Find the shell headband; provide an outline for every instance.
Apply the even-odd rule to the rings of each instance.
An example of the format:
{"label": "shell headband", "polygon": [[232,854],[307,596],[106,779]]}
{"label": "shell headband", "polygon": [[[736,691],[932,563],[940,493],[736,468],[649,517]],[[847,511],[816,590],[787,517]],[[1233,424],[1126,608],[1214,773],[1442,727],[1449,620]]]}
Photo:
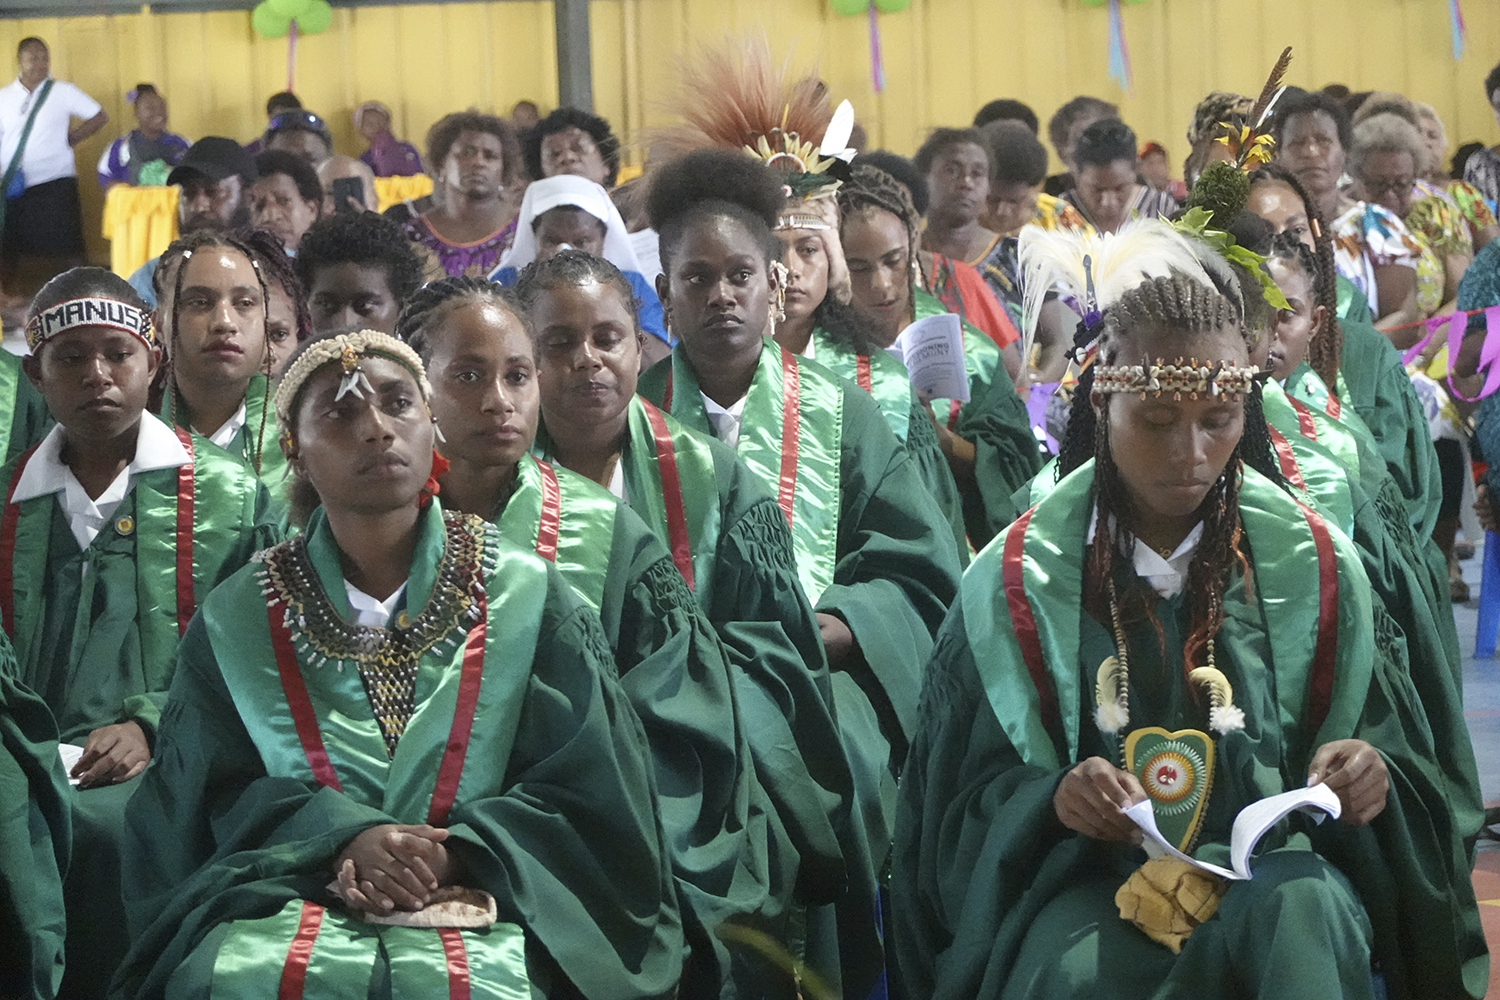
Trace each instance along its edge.
{"label": "shell headband", "polygon": [[420,358],[410,346],[387,334],[372,330],[365,330],[355,333],[343,334],[314,342],[303,351],[285,373],[275,393],[274,404],[277,417],[283,428],[290,428],[294,409],[303,386],[316,371],[333,362],[339,362],[343,373],[335,399],[341,399],[352,392],[359,399],[372,388],[360,362],[365,357],[385,357],[407,368],[414,376],[424,400],[430,399],[432,391]]}
{"label": "shell headband", "polygon": [[1158,357],[1154,363],[1147,361],[1137,365],[1095,365],[1093,391],[1104,393],[1139,393],[1143,400],[1149,394],[1159,397],[1171,392],[1179,402],[1185,392],[1194,401],[1201,395],[1211,398],[1237,399],[1249,392],[1263,374],[1256,367],[1205,361],[1201,363],[1195,358],[1187,359],[1179,357],[1174,364]]}
{"label": "shell headband", "polygon": [[101,327],[122,331],[135,337],[151,349],[158,345],[149,312],[127,302],[99,296],[90,296],[71,299],[40,311],[30,319],[26,326],[25,335],[29,349],[34,353],[49,340],[63,333],[82,327]]}

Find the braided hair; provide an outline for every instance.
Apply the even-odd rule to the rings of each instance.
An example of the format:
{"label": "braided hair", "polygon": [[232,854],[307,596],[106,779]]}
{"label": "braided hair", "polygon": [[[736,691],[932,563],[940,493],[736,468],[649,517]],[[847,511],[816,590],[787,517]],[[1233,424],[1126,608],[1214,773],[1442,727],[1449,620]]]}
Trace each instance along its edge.
{"label": "braided hair", "polygon": [[287,255],[279,238],[265,230],[254,230],[246,235],[245,243],[254,253],[254,258],[266,283],[280,287],[293,304],[295,320],[295,337],[298,344],[307,340],[312,334],[311,316],[303,286],[294,268],[293,259]]}
{"label": "braided hair", "polygon": [[919,252],[922,218],[914,205],[909,188],[894,176],[881,169],[860,163],[853,168],[850,178],[840,186],[837,196],[842,218],[847,222],[856,213],[878,210],[894,215],[905,227],[908,237],[909,274],[907,296],[908,305],[914,307],[917,275],[921,265]]}
{"label": "braided hair", "polygon": [[634,291],[629,281],[614,264],[603,258],[575,249],[562,251],[544,260],[536,260],[526,266],[518,277],[514,293],[520,305],[528,315],[536,309],[540,296],[545,292],[566,287],[574,288],[593,282],[612,289],[618,294],[626,308],[638,337],[642,335],[637,313],[638,306]]}
{"label": "braided hair", "polygon": [[396,323],[395,336],[413,349],[425,365],[430,363],[433,349],[431,338],[444,319],[460,306],[476,303],[494,304],[514,318],[526,332],[529,339],[535,344],[535,335],[529,320],[512,290],[473,275],[444,278],[424,286],[408,298]]}
{"label": "braided hair", "polygon": [[[1065,475],[1095,457],[1094,491],[1099,517],[1089,553],[1089,602],[1092,609],[1103,606],[1121,554],[1130,566],[1135,545],[1133,535],[1115,538],[1117,527],[1128,530],[1137,518],[1126,486],[1120,476],[1111,451],[1108,413],[1112,395],[1102,397],[1101,420],[1095,417],[1091,395],[1095,366],[1119,364],[1134,335],[1149,331],[1180,337],[1184,342],[1225,327],[1235,327],[1248,342],[1239,308],[1229,298],[1184,274],[1145,280],[1107,309],[1102,325],[1094,331],[1081,330],[1075,339],[1086,342],[1098,333],[1098,359],[1079,379],[1058,460],[1059,475]],[[1258,385],[1245,397],[1244,430],[1223,471],[1202,501],[1203,533],[1189,564],[1185,589],[1190,628],[1183,647],[1184,677],[1195,665],[1223,622],[1223,596],[1236,564],[1243,570],[1248,588],[1249,574],[1238,504],[1242,464],[1248,464],[1280,486],[1282,482],[1267,429]],[[1122,595],[1121,610],[1153,618],[1151,590],[1138,580]]]}
{"label": "braided hair", "polygon": [[265,428],[270,407],[270,378],[273,355],[267,333],[269,298],[265,277],[256,251],[241,238],[213,230],[193,231],[170,244],[160,257],[157,276],[170,274],[172,294],[169,312],[170,322],[170,336],[166,339],[167,359],[161,370],[165,373],[162,388],[167,397],[171,424],[177,426],[177,388],[174,359],[177,342],[180,336],[178,317],[184,274],[188,260],[199,251],[216,248],[238,253],[251,264],[262,296],[261,322],[264,347],[261,372],[265,376],[261,412],[252,463],[257,476],[261,471]]}
{"label": "braided hair", "polygon": [[1313,333],[1308,350],[1308,364],[1325,383],[1330,394],[1336,397],[1339,368],[1344,336],[1338,316],[1337,271],[1331,230],[1305,188],[1289,170],[1274,162],[1251,173],[1252,190],[1256,183],[1278,182],[1289,186],[1303,203],[1315,244],[1316,271],[1311,272],[1316,303],[1325,307],[1325,317],[1322,325]]}

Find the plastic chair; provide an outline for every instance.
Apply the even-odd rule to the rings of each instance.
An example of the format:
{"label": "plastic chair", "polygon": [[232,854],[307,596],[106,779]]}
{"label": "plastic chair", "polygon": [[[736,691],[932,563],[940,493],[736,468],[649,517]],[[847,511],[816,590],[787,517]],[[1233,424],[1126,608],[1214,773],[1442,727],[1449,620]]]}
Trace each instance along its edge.
{"label": "plastic chair", "polygon": [[1485,535],[1482,568],[1482,577],[1479,595],[1478,622],[1474,655],[1476,659],[1493,659],[1500,634],[1500,534],[1487,531]]}

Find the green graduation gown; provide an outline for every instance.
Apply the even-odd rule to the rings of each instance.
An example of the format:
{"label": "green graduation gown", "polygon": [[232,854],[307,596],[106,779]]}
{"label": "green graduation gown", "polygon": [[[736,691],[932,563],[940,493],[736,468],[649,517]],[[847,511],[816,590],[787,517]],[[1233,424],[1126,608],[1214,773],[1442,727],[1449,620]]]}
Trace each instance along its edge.
{"label": "green graduation gown", "polygon": [[[969,542],[977,552],[1020,513],[1012,499],[1017,489],[1035,476],[1043,462],[1024,402],[1014,388],[994,341],[968,323],[963,324],[965,360],[968,369],[971,397],[967,403],[941,399],[931,401],[933,415],[953,432],[976,447],[974,482],[958,484]],[[915,289],[915,318],[919,320],[948,311],[937,298],[920,289]]]}
{"label": "green graduation gown", "polygon": [[7,350],[0,350],[0,454],[8,462],[43,438],[54,422],[44,399],[31,384],[23,369],[21,359]]}
{"label": "green graduation gown", "polygon": [[732,967],[729,951],[714,931],[726,921],[757,927],[782,939],[797,872],[797,854],[774,808],[756,778],[744,722],[738,710],[732,671],[714,630],[678,572],[665,546],[635,512],[586,478],[528,455],[519,461],[515,488],[494,519],[503,537],[553,562],[578,595],[599,614],[625,691],[644,726],[651,749],[662,823],[671,851],[688,948],[681,991],[690,996],[757,996],[790,989],[790,978],[754,963]]}
{"label": "green graduation gown", "polygon": [[[854,810],[853,780],[834,717],[832,686],[814,612],[799,582],[792,535],[775,497],[726,444],[691,429],[637,395],[628,408],[626,439],[619,459],[626,501],[667,546],[680,573],[714,626],[733,667],[736,697],[761,787],[769,795],[798,856],[795,902],[812,908],[838,903],[841,912],[871,913],[874,903],[874,867]],[[859,979],[850,951],[878,960],[879,948],[868,922],[847,925],[845,953],[820,971],[838,973],[840,963]],[[544,426],[538,434],[538,448],[546,456],[550,447]]]}
{"label": "green graduation gown", "polygon": [[56,725],[45,703],[18,680],[16,660],[8,639],[0,634],[0,996],[22,1000],[52,1000],[63,976],[66,922],[62,883],[69,864],[71,833],[71,794],[59,755]]}
{"label": "green graduation gown", "polygon": [[[799,581],[817,611],[837,616],[848,625],[858,646],[858,657],[833,675],[833,701],[843,746],[854,774],[854,789],[872,867],[860,877],[866,880],[883,869],[892,830],[895,779],[905,750],[932,636],[955,590],[960,570],[949,527],[870,397],[812,362],[801,359],[767,339],[746,399],[736,454],[772,491],[792,530]],[[694,431],[713,435],[698,383],[682,347],[641,377],[640,392]],[[867,977],[844,958],[846,995]]]}
{"label": "green graduation gown", "polygon": [[813,330],[814,361],[867,392],[876,401],[897,439],[903,444],[923,483],[936,500],[953,528],[962,567],[967,565],[970,554],[962,499],[951,469],[941,449],[928,409],[920,401],[903,364],[885,350],[862,355],[821,328]]}
{"label": "green graduation gown", "polygon": [[1344,333],[1339,365],[1339,399],[1331,399],[1320,379],[1308,383],[1302,376],[1305,365],[1287,379],[1288,392],[1337,419],[1348,419],[1345,403],[1352,408],[1369,431],[1402,496],[1417,537],[1430,536],[1441,501],[1441,481],[1428,423],[1395,348],[1373,324],[1363,296],[1341,276],[1339,280],[1340,325]]}
{"label": "green graduation gown", "polygon": [[[337,543],[319,511],[304,534],[268,551],[216,590],[189,629],[161,729],[156,758],[129,807],[126,825],[137,859],[125,887],[135,943],[111,993],[114,997],[267,997],[280,981],[282,997],[384,997],[671,996],[681,970],[683,946],[642,729],[619,688],[598,620],[553,568],[478,518],[444,514],[435,502],[423,514],[404,602],[394,630],[351,627]],[[500,922],[483,929],[443,930],[369,926],[329,896],[332,862],[353,836],[375,825],[426,823],[448,828],[463,885],[493,894]],[[416,656],[410,714],[392,750],[350,651],[370,641],[399,643]]]}
{"label": "green graduation gown", "polygon": [[[1452,820],[1463,837],[1472,844],[1482,824],[1483,804],[1475,758],[1463,712],[1462,662],[1447,584],[1446,566],[1428,535],[1416,536],[1396,487],[1370,436],[1357,416],[1336,420],[1271,383],[1265,387],[1264,410],[1279,454],[1283,443],[1290,454],[1281,454],[1283,478],[1307,480],[1308,499],[1336,521],[1347,502],[1352,519],[1346,532],[1356,544],[1377,597],[1394,622],[1402,642],[1394,655],[1407,666],[1434,734],[1437,755],[1449,795]],[[1294,373],[1299,385],[1317,390],[1322,381],[1306,367]]]}
{"label": "green graduation gown", "polygon": [[[137,473],[130,490],[88,549],[81,550],[54,493],[6,504],[0,518],[0,612],[15,649],[22,681],[49,704],[63,741],[81,746],[96,728],[135,720],[151,742],[172,677],[181,630],[213,588],[247,562],[255,551],[277,540],[265,487],[239,464],[200,437],[193,436],[191,466]],[[73,805],[74,860],[66,887],[71,932],[64,996],[100,996],[126,945],[118,897],[106,889],[120,882],[119,826],[122,807],[139,782],[138,778],[119,785],[68,791]],[[0,487],[8,501],[30,450],[0,469]],[[179,560],[190,560],[191,580],[179,578]],[[183,487],[189,488],[190,505],[178,502]]]}
{"label": "green graduation gown", "polygon": [[[1064,772],[1091,755],[1117,760],[1123,738],[1095,727],[1095,674],[1104,658],[1116,652],[1109,629],[1081,607],[1094,466],[1089,462],[1069,476],[975,560],[939,640],[924,692],[920,726],[903,781],[892,880],[899,993],[912,998],[1091,997],[1372,996],[1372,960],[1392,998],[1482,995],[1488,970],[1464,849],[1442,817],[1448,806],[1433,767],[1432,737],[1406,676],[1379,652],[1389,639],[1371,608],[1369,584],[1348,539],[1251,470],[1245,469],[1239,504],[1254,578],[1229,582],[1216,656],[1246,717],[1246,728],[1217,737],[1214,769],[1196,857],[1224,864],[1232,818],[1249,802],[1303,784],[1313,751],[1331,739],[1362,738],[1378,748],[1390,772],[1386,809],[1368,827],[1310,823],[1295,816],[1268,834],[1252,864],[1253,880],[1231,883],[1215,915],[1197,927],[1177,956],[1119,917],[1113,895],[1146,856],[1135,847],[1097,842],[1063,828],[1052,799]],[[1131,727],[1207,728],[1205,712],[1182,684],[1183,601],[1180,596],[1155,603],[1162,632],[1143,618],[1128,625]]]}
{"label": "green graduation gown", "polygon": [[[235,457],[257,474],[269,487],[278,510],[284,512],[286,505],[281,486],[287,477],[286,462],[280,447],[278,422],[271,401],[276,386],[264,375],[258,374],[252,377],[245,395],[246,421],[223,451]],[[191,418],[186,406],[174,388],[168,390],[159,415],[169,422],[176,421],[177,425],[191,428]]]}

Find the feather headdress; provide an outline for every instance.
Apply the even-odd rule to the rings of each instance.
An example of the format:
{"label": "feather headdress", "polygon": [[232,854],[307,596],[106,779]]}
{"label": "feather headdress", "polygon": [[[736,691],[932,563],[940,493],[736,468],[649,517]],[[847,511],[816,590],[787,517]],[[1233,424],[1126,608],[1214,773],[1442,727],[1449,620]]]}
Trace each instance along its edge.
{"label": "feather headdress", "polygon": [[1066,230],[1047,231],[1033,225],[1024,227],[1019,238],[1019,265],[1023,289],[1022,357],[1030,357],[1038,318],[1047,292],[1060,290],[1072,295],[1080,302],[1101,313],[1142,282],[1178,271],[1209,287],[1214,287],[1190,240],[1167,223],[1156,219],[1139,219],[1127,222],[1112,234]]}
{"label": "feather headdress", "polygon": [[788,63],[776,67],[764,36],[729,38],[721,46],[702,48],[695,57],[680,61],[678,98],[667,110],[683,121],[652,134],[652,148],[668,159],[703,148],[743,149],[783,175],[789,196],[796,200],[832,195],[855,152],[847,147],[854,123],[854,110],[847,100],[834,110],[824,84],[813,75],[793,76]]}

